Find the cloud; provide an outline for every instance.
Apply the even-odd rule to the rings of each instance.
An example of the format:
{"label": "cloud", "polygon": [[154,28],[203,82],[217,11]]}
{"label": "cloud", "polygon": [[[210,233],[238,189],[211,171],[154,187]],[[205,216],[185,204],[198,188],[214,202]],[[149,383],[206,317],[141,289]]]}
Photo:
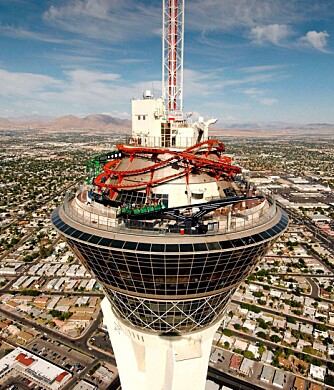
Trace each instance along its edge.
{"label": "cloud", "polygon": [[143,39],[143,37],[152,34],[160,28],[161,9],[155,6],[138,2],[134,0],[122,0],[121,2],[117,0],[71,0],[62,5],[53,5],[44,13],[43,17],[44,21],[55,27],[90,38],[118,42],[130,39]]}
{"label": "cloud", "polygon": [[282,8],[277,0],[266,1],[258,0],[208,0],[204,2],[201,0],[195,0],[190,3],[186,10],[186,21],[192,29],[204,31],[209,30],[216,30],[229,31],[241,27],[252,27],[258,24],[262,24],[268,21],[274,21],[281,13]]}
{"label": "cloud", "polygon": [[58,89],[63,87],[63,82],[52,77],[38,74],[28,73],[11,72],[1,69],[0,70],[0,77],[1,81],[0,96],[7,97],[20,97],[31,98],[35,93],[39,93],[43,91],[47,88],[50,90]]}
{"label": "cloud", "polygon": [[264,26],[278,24],[282,24],[291,25],[327,15],[330,19],[334,12],[332,4],[327,0],[308,1],[306,7],[303,0],[291,0],[282,2],[282,0],[208,0],[193,0],[190,2],[186,2],[186,10],[185,15],[187,27],[195,31],[210,31],[215,30],[226,31],[230,33],[236,31],[240,34],[240,29],[248,30],[257,26]]}
{"label": "cloud", "polygon": [[246,73],[261,73],[269,71],[281,70],[287,66],[286,64],[278,64],[276,65],[263,65],[255,66],[240,68],[239,70]]}
{"label": "cloud", "polygon": [[[39,74],[11,72],[0,68],[1,87],[0,92],[0,107],[3,107],[1,112],[5,112],[6,107],[9,103],[19,114],[23,110],[28,114],[34,111],[44,112],[48,115],[63,115],[68,113],[72,114],[98,112],[114,112],[114,115],[120,112],[124,112],[124,107],[130,108],[129,98],[136,96],[141,96],[144,89],[142,83],[137,83],[125,82],[121,75],[117,73],[112,73],[92,71],[84,69],[64,70],[62,80]],[[161,91],[161,81],[153,80],[149,80],[146,85],[152,85],[158,97]]]}
{"label": "cloud", "polygon": [[248,88],[241,91],[241,92],[250,98],[256,101],[262,105],[268,106],[272,106],[278,104],[279,102],[278,100],[274,98],[270,98],[266,96],[267,92],[266,90],[255,88]]}
{"label": "cloud", "polygon": [[250,38],[253,44],[260,45],[271,43],[275,45],[281,45],[292,33],[290,29],[287,25],[275,24],[264,26],[257,26],[251,29],[250,34]]}
{"label": "cloud", "polygon": [[78,70],[74,70],[65,72],[69,77],[70,78],[72,83],[84,85],[94,83],[103,82],[107,81],[107,82],[119,80],[122,77],[118,74],[114,73],[107,73],[94,71],[90,71],[82,69],[76,69]]}
{"label": "cloud", "polygon": [[325,31],[320,32],[312,31],[308,31],[306,35],[300,38],[300,40],[302,43],[315,49],[323,52],[327,52],[326,48],[328,43],[327,41],[330,35]]}
{"label": "cloud", "polygon": [[280,102],[277,99],[273,98],[262,98],[264,99],[260,99],[259,101],[262,105],[271,106],[278,104]]}
{"label": "cloud", "polygon": [[69,40],[61,39],[46,35],[42,33],[30,31],[26,29],[24,29],[20,27],[15,27],[2,24],[0,24],[0,32],[1,34],[9,37],[30,40],[35,40],[44,42],[64,44],[69,44]]}

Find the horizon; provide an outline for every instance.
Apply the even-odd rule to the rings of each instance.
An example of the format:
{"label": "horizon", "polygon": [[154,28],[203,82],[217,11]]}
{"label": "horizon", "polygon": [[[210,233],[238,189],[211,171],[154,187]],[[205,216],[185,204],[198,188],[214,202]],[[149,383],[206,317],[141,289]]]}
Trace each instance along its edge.
{"label": "horizon", "polygon": [[[0,118],[11,118],[47,116],[54,118],[71,114],[80,118],[93,113],[104,114],[123,119],[130,119],[130,99],[140,97],[145,89],[152,89],[157,97],[161,95],[161,0],[142,1],[124,0],[121,4],[102,0],[61,0],[54,6],[50,0],[43,1],[4,0],[0,20],[0,46],[2,54],[0,65]],[[207,117],[217,117],[220,123],[251,122],[278,122],[302,124],[334,124],[334,114],[330,103],[334,100],[334,79],[332,73],[334,66],[333,24],[334,8],[324,0],[317,1],[305,0],[302,5],[298,0],[287,1],[271,0],[264,6],[261,0],[214,0],[204,3],[196,1],[186,1],[185,20],[184,111]]]}

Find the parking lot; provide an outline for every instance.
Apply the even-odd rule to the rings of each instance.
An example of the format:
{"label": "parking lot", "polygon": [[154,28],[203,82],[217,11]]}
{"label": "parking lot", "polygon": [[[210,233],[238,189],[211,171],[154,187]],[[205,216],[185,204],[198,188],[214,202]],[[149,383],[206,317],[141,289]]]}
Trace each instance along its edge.
{"label": "parking lot", "polygon": [[100,330],[97,330],[94,334],[89,340],[89,344],[95,347],[105,351],[113,355],[112,345],[111,344],[108,333],[104,331]]}
{"label": "parking lot", "polygon": [[32,353],[36,354],[45,359],[75,374],[79,374],[85,367],[93,361],[93,359],[79,352],[72,348],[53,340],[49,340],[44,337],[36,340],[27,347],[32,351]]}

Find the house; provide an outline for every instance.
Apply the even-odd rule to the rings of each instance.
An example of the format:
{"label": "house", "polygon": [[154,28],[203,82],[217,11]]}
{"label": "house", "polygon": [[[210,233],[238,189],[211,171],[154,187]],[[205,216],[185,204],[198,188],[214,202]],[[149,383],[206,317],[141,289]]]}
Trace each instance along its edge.
{"label": "house", "polygon": [[303,350],[304,347],[308,347],[313,345],[309,342],[304,340],[299,340],[297,344],[297,349],[302,350]]}
{"label": "house", "polygon": [[267,350],[267,351],[264,352],[261,359],[261,362],[271,364],[272,362],[273,356],[274,356],[272,352]]}
{"label": "house", "polygon": [[292,367],[292,362],[288,359],[287,359],[280,357],[278,359],[279,362],[279,366],[283,367],[287,369],[290,369],[291,365]]}
{"label": "house", "polygon": [[326,353],[327,349],[325,345],[321,343],[318,343],[314,342],[313,345],[313,349],[317,350],[318,351],[322,351],[320,352]]}
{"label": "house", "polygon": [[305,372],[308,372],[309,368],[309,363],[306,362],[302,360],[297,358],[298,357],[293,356],[291,359],[292,363],[292,371],[295,373],[299,373],[301,369],[302,370]]}
{"label": "house", "polygon": [[222,346],[223,345],[224,347],[225,343],[228,343],[230,347],[233,346],[234,342],[234,339],[231,337],[224,335],[222,335],[220,341]]}
{"label": "house", "polygon": [[309,390],[322,390],[322,387],[321,386],[317,384],[311,383],[309,387]]}
{"label": "house", "polygon": [[291,344],[297,342],[297,339],[293,336],[292,335],[290,331],[286,331],[284,335],[284,339],[283,337],[284,342],[288,343],[286,344]]}
{"label": "house", "polygon": [[314,332],[314,337],[317,338],[321,337],[322,338],[328,338],[329,336],[327,331],[322,331],[315,329]]}
{"label": "house", "polygon": [[294,385],[293,390],[304,390],[305,388],[305,384],[306,384],[305,380],[299,377],[296,377],[294,383]]}
{"label": "house", "polygon": [[261,373],[260,380],[265,381],[263,382],[269,383],[272,377],[274,372],[274,368],[269,366],[263,366],[262,372]]}
{"label": "house", "polygon": [[251,331],[252,332],[254,331],[256,327],[256,323],[255,322],[250,320],[246,320],[243,325],[243,327]]}
{"label": "house", "polygon": [[285,380],[285,376],[284,372],[279,370],[275,370],[275,372],[273,380],[273,386],[275,386],[279,388],[284,388]]}
{"label": "house", "polygon": [[247,349],[248,343],[239,339],[238,338],[235,342],[234,348],[237,349],[241,350],[242,351],[246,351]]}
{"label": "house", "polygon": [[20,333],[21,332],[19,328],[14,325],[9,325],[7,328],[8,332],[12,334],[12,335],[16,335]]}
{"label": "house", "polygon": [[221,354],[221,351],[220,350],[216,348],[211,354],[210,358],[210,362],[213,363],[217,363],[219,358],[220,358]]}
{"label": "house", "polygon": [[282,292],[277,290],[271,290],[269,295],[272,297],[281,298]]}
{"label": "house", "polygon": [[286,327],[292,330],[297,330],[298,332],[300,324],[298,322],[295,324],[287,322]]}
{"label": "house", "polygon": [[324,381],[324,380],[326,373],[326,367],[324,366],[316,366],[312,364],[310,364],[310,366],[309,375],[313,378],[320,381]]}
{"label": "house", "polygon": [[309,324],[300,324],[300,332],[305,333],[309,335],[312,335],[313,331],[313,325]]}
{"label": "house", "polygon": [[281,328],[285,329],[286,322],[285,318],[284,320],[282,319],[275,318],[273,322],[273,325],[279,328]]}
{"label": "house", "polygon": [[249,345],[247,350],[253,353],[253,354],[256,360],[257,359],[258,359],[260,355],[259,354],[259,347],[256,346],[252,344]]}
{"label": "house", "polygon": [[[96,390],[97,388],[98,387],[94,385],[83,380],[80,380],[73,388],[73,390]],[[210,389],[209,387],[208,389]]]}
{"label": "house", "polygon": [[272,316],[268,315],[262,315],[262,317],[261,317],[263,321],[267,323],[268,322],[273,322],[274,318]]}
{"label": "house", "polygon": [[237,354],[233,354],[231,358],[230,364],[229,368],[236,371],[239,370],[240,365],[243,358],[242,356]]}
{"label": "house", "polygon": [[206,381],[205,390],[219,390],[220,386],[214,382],[209,380]]}
{"label": "house", "polygon": [[25,344],[31,341],[34,337],[33,335],[27,332],[23,331],[22,331],[18,333],[17,336],[21,341]]}
{"label": "house", "polygon": [[215,343],[218,343],[221,337],[221,334],[217,332],[214,334],[214,335],[213,339]]}
{"label": "house", "polygon": [[250,376],[253,372],[254,361],[251,360],[247,358],[244,358],[242,361],[239,371],[243,374],[247,376]]}
{"label": "house", "polygon": [[316,311],[316,309],[306,306],[305,305],[303,312],[304,316],[309,317],[313,319],[314,319]]}

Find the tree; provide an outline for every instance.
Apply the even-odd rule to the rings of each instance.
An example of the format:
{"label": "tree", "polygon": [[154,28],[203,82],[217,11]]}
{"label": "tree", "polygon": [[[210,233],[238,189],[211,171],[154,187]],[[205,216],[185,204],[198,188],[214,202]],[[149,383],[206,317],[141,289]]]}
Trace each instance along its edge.
{"label": "tree", "polygon": [[325,378],[325,384],[326,384],[330,386],[334,386],[334,376],[332,375],[326,375]]}
{"label": "tree", "polygon": [[297,322],[295,318],[290,316],[287,316],[286,321],[287,319],[287,322],[292,324],[296,324]]}
{"label": "tree", "polygon": [[223,334],[229,337],[232,337],[233,335],[233,334],[232,330],[228,329],[224,329],[223,332]]}
{"label": "tree", "polygon": [[244,351],[243,354],[244,357],[250,359],[255,360],[255,356],[254,356],[253,352],[249,351]]}
{"label": "tree", "polygon": [[28,296],[39,296],[41,293],[39,291],[35,290],[24,290],[20,293],[23,295]]}
{"label": "tree", "polygon": [[281,339],[280,338],[280,337],[274,334],[275,335],[271,335],[270,338],[270,340],[275,343],[279,343]]}
{"label": "tree", "polygon": [[255,292],[253,293],[254,297],[260,298],[264,296],[264,294],[263,293],[259,291],[260,292]]}
{"label": "tree", "polygon": [[318,331],[326,332],[328,329],[326,325],[324,324],[315,324],[315,329],[320,330]]}
{"label": "tree", "polygon": [[268,325],[263,319],[259,319],[259,320],[258,324],[260,328],[264,329],[268,329],[269,326]]}

